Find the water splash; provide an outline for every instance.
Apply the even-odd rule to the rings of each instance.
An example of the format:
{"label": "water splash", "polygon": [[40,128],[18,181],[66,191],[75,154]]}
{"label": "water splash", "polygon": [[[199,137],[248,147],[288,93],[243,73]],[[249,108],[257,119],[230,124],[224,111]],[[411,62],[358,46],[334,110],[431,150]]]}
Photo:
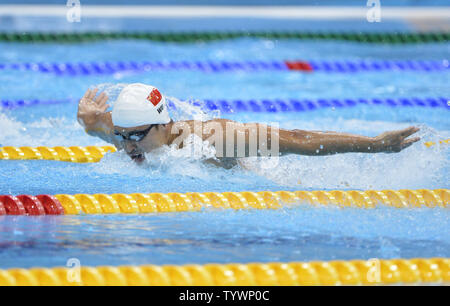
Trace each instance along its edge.
{"label": "water splash", "polygon": [[212,111],[207,108],[205,102],[201,100],[187,100],[183,101],[174,97],[166,97],[168,100],[169,109],[171,117],[174,121],[187,120],[195,120],[204,121],[219,118],[221,114],[219,110],[214,110]]}
{"label": "water splash", "polygon": [[97,88],[99,89],[99,93],[104,92],[106,93],[109,98],[109,102],[110,104],[117,100],[118,95],[119,95],[123,88],[130,84],[126,83],[102,83],[94,86],[91,86],[90,89]]}
{"label": "water splash", "polygon": [[169,176],[184,176],[205,179],[211,179],[211,175],[209,171],[217,171],[218,169],[204,162],[215,157],[215,149],[206,141],[195,135],[191,135],[186,138],[183,148],[179,149],[174,146],[164,146],[151,152],[145,154],[146,159],[140,166],[131,161],[128,155],[123,151],[112,154],[108,154],[98,163],[92,165],[91,169],[97,173],[106,174],[114,174],[127,175],[133,177],[147,176],[151,177],[168,175]]}
{"label": "water splash", "polygon": [[0,129],[3,133],[0,133],[0,144],[3,146],[63,146],[86,145],[104,145],[105,143],[99,139],[88,136],[80,125],[75,120],[64,117],[55,117],[41,118],[36,121],[26,122],[22,122],[10,113],[0,113]]}

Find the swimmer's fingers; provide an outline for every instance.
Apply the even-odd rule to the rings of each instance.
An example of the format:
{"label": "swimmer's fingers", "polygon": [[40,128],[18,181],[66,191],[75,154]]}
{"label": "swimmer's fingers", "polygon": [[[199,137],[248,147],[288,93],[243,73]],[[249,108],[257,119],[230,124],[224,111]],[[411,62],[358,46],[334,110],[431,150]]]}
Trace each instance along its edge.
{"label": "swimmer's fingers", "polygon": [[409,127],[400,131],[400,135],[404,138],[405,138],[415,133],[420,130],[419,128],[412,126],[410,127]]}
{"label": "swimmer's fingers", "polygon": [[92,90],[88,89],[87,90],[84,94],[81,100],[86,99],[88,99],[89,95],[90,95],[91,91]]}
{"label": "swimmer's fingers", "polygon": [[104,105],[100,107],[100,111],[103,112],[104,112],[108,109],[109,105],[108,104],[104,104]]}
{"label": "swimmer's fingers", "polygon": [[92,100],[93,100],[96,95],[98,91],[98,88],[93,88],[95,89],[91,90],[87,98],[87,99]]}
{"label": "swimmer's fingers", "polygon": [[103,91],[98,97],[96,101],[96,102],[98,106],[102,106],[105,105],[108,99],[108,97]]}
{"label": "swimmer's fingers", "polygon": [[416,137],[414,138],[408,139],[403,142],[402,145],[402,149],[406,148],[410,146],[414,143],[420,140],[420,137]]}
{"label": "swimmer's fingers", "polygon": [[102,103],[103,97],[104,99],[105,93],[103,92],[101,93],[100,93],[94,101],[99,107]]}
{"label": "swimmer's fingers", "polygon": [[106,103],[108,99],[108,96],[103,92],[99,97],[97,100],[97,104],[99,108],[102,112],[105,112],[107,108],[108,110],[109,105],[107,104]]}
{"label": "swimmer's fingers", "polygon": [[398,149],[394,149],[393,152],[399,152],[404,149],[410,146],[416,142],[420,140],[420,137],[417,137],[409,139],[403,141]]}

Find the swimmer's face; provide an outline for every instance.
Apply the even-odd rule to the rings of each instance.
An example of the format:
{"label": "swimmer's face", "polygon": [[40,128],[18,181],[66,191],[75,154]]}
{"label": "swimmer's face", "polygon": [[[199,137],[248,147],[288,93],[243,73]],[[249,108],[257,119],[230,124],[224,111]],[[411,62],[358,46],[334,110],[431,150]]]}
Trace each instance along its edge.
{"label": "swimmer's face", "polygon": [[116,138],[123,146],[126,152],[134,161],[138,163],[142,163],[145,159],[144,153],[149,152],[154,149],[161,146],[162,144],[161,138],[158,125],[144,125],[139,127],[126,128],[118,126],[114,126],[114,134]]}

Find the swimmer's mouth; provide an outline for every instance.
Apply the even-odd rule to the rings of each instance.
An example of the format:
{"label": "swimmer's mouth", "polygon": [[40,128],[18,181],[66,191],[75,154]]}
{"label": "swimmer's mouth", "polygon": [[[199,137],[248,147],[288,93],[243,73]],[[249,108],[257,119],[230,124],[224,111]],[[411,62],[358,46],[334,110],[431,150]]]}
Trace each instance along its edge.
{"label": "swimmer's mouth", "polygon": [[138,163],[142,163],[145,159],[145,155],[143,154],[130,154],[131,159],[136,162]]}

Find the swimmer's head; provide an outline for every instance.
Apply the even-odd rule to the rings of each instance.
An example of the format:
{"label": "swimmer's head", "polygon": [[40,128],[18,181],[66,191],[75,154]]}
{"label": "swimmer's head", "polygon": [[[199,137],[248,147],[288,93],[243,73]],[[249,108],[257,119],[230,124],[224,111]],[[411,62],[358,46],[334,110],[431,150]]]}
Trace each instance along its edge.
{"label": "swimmer's head", "polygon": [[126,86],[121,92],[113,106],[112,115],[112,119],[114,127],[114,133],[117,139],[123,146],[128,155],[134,160],[141,163],[145,158],[144,153],[152,150],[164,144],[165,125],[171,121],[168,112],[165,98],[155,87],[139,83],[135,83]]}
{"label": "swimmer's head", "polygon": [[123,88],[114,104],[112,112],[112,120],[114,125],[125,127],[134,127],[153,124],[165,124],[171,121],[167,110],[166,99],[155,87],[139,83],[132,83]]}

